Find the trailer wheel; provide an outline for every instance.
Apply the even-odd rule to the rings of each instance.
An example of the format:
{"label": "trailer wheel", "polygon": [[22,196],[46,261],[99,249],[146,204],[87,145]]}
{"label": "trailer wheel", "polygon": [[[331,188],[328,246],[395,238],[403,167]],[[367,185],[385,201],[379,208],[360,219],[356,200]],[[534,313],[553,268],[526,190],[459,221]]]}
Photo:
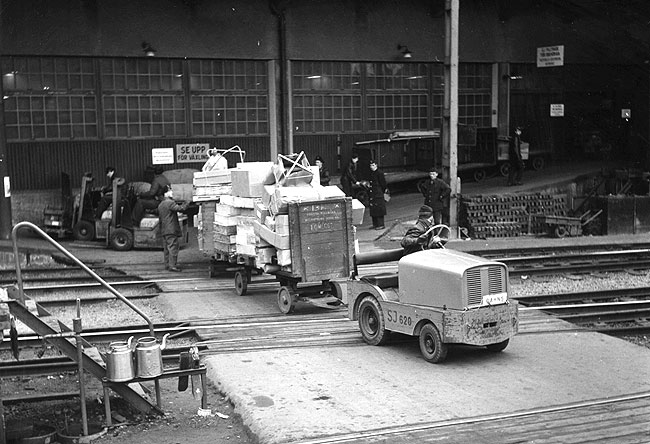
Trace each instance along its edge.
{"label": "trailer wheel", "polygon": [[128,251],[132,249],[134,240],[133,238],[133,234],[130,230],[123,228],[117,228],[111,232],[109,243],[110,242],[110,247],[117,251]]}
{"label": "trailer wheel", "polygon": [[443,343],[438,329],[431,323],[427,323],[421,329],[419,337],[419,342],[421,353],[426,361],[433,363],[443,362],[447,356],[448,348],[447,344]]}
{"label": "trailer wheel", "polygon": [[545,159],[542,157],[534,157],[532,160],[532,168],[536,171],[538,171],[544,168],[545,164]]}
{"label": "trailer wheel", "polygon": [[80,220],[73,228],[73,236],[76,240],[81,241],[89,241],[94,240],[95,236],[95,228],[94,223],[84,220]]}
{"label": "trailer wheel", "polygon": [[295,307],[296,299],[292,290],[292,289],[286,286],[282,286],[279,290],[277,294],[278,305],[281,312],[285,314],[289,314],[293,312]]}
{"label": "trailer wheel", "polygon": [[556,225],[554,229],[554,236],[557,238],[563,238],[568,235],[568,231],[565,226],[560,225]]}
{"label": "trailer wheel", "polygon": [[508,176],[510,172],[510,164],[508,163],[502,163],[499,168],[499,171],[502,177],[508,177]]}
{"label": "trailer wheel", "polygon": [[504,350],[508,345],[509,343],[509,339],[504,340],[504,341],[494,344],[487,345],[486,348],[488,351],[495,352],[500,352]]}
{"label": "trailer wheel", "polygon": [[486,176],[486,173],[484,169],[478,169],[473,172],[473,178],[476,183],[480,182],[484,180]]}
{"label": "trailer wheel", "polygon": [[358,316],[359,327],[364,341],[370,345],[381,345],[387,342],[391,333],[385,329],[385,324],[384,315],[376,298],[372,296],[365,296],[360,303],[359,307]]}
{"label": "trailer wheel", "polygon": [[235,274],[234,278],[235,282],[235,290],[238,296],[247,295],[248,275],[247,271],[238,270]]}

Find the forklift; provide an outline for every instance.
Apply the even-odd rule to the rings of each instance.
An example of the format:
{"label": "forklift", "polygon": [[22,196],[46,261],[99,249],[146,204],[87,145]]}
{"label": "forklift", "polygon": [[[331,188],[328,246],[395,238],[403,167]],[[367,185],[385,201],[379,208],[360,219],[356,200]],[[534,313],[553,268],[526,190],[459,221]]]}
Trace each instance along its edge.
{"label": "forklift", "polygon": [[[153,249],[162,248],[162,238],[159,227],[159,220],[157,214],[147,213],[141,222],[139,227],[134,227],[131,218],[131,209],[135,200],[135,196],[130,187],[125,187],[126,180],[120,177],[113,180],[112,185],[112,204],[98,219],[95,215],[96,205],[98,199],[90,185],[94,179],[86,174],[82,179],[79,206],[75,214],[73,229],[73,235],[75,239],[80,241],[105,240],[107,246],[117,251],[128,251],[134,248]],[[182,214],[178,216],[182,232],[181,245],[188,243],[188,217]]]}

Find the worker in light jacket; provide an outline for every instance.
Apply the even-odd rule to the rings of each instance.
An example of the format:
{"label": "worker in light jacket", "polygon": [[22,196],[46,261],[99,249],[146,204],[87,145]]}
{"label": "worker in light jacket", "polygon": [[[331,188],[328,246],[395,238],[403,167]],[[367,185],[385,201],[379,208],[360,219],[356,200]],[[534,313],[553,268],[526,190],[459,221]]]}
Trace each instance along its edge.
{"label": "worker in light jacket", "polygon": [[182,235],[180,224],[178,217],[178,212],[185,212],[189,206],[189,202],[185,202],[180,205],[174,201],[172,187],[166,186],[164,193],[164,197],[158,207],[158,212],[160,231],[163,241],[163,247],[164,261],[166,270],[174,272],[180,272],[181,270],[177,265],[178,255],[180,247],[179,239]]}

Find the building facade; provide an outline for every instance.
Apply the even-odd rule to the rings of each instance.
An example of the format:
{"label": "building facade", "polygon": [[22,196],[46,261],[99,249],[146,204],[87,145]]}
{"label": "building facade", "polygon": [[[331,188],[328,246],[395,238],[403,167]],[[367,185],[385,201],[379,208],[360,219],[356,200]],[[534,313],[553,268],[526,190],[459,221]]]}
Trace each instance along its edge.
{"label": "building facade", "polygon": [[[14,190],[37,190],[57,187],[62,170],[74,179],[89,171],[99,177],[108,164],[130,180],[143,180],[154,149],[200,144],[226,148],[236,144],[246,151],[246,160],[272,160],[280,153],[305,151],[309,159],[321,154],[335,175],[347,161],[355,141],[384,136],[395,131],[440,129],[443,123],[444,1],[440,0],[245,0],[108,0],[0,0],[0,59],[8,165]],[[564,2],[523,0],[519,2],[495,1],[460,1],[459,124],[482,128],[495,128],[498,135],[507,136],[512,125],[524,126],[524,139],[558,159],[577,160],[610,156],[639,159],[644,165],[648,150],[648,63],[642,34],[633,34],[625,9],[611,1],[612,16],[606,11],[585,9],[579,0]],[[548,66],[539,66],[539,48],[561,48],[562,56]],[[200,168],[202,163],[178,158],[166,168]]]}

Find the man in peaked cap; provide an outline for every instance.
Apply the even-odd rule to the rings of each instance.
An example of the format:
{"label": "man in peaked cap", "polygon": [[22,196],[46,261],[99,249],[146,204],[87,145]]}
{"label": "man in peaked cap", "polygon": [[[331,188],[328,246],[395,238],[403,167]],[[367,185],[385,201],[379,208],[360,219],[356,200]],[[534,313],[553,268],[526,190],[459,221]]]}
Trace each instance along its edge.
{"label": "man in peaked cap", "polygon": [[433,211],[431,207],[427,205],[424,205],[420,207],[418,214],[418,218],[414,225],[407,230],[401,242],[401,245],[404,249],[404,255],[427,249],[431,241],[432,233],[428,231],[432,227]]}

